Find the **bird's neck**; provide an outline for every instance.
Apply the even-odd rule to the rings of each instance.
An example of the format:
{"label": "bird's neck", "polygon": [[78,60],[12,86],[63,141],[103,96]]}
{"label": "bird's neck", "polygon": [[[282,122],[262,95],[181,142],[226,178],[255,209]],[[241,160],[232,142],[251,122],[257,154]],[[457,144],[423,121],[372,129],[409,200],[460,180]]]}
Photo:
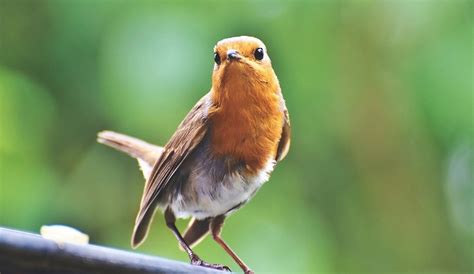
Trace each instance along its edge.
{"label": "bird's neck", "polygon": [[278,83],[261,82],[255,83],[243,82],[231,85],[219,86],[220,90],[213,89],[211,92],[211,98],[213,105],[210,112],[212,147],[214,154],[219,156],[230,157],[243,162],[250,173],[257,172],[263,168],[270,158],[274,157],[281,134],[283,121],[282,108],[282,101],[281,94]]}

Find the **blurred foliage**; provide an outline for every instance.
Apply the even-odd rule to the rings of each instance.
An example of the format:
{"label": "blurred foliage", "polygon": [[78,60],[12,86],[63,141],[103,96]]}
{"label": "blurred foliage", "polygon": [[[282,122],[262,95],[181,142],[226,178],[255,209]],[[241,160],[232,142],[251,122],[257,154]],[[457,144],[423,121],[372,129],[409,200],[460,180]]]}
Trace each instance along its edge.
{"label": "blurred foliage", "polygon": [[[42,224],[60,223],[76,227],[89,234],[94,243],[128,249],[130,236],[144,181],[133,159],[95,143],[96,131],[110,129],[136,136],[157,144],[164,144],[189,109],[210,87],[213,45],[222,38],[245,34],[259,37],[267,44],[291,114],[293,133],[292,147],[287,159],[278,165],[270,181],[248,205],[227,220],[223,235],[243,259],[258,272],[349,272],[372,273],[397,272],[473,272],[474,233],[473,62],[473,5],[471,1],[278,1],[209,1],[189,3],[185,1],[28,1],[0,0],[0,225],[37,232]],[[178,250],[176,242],[158,214],[148,240],[138,251],[187,261],[186,255]],[[239,268],[210,238],[195,249],[205,259]]]}

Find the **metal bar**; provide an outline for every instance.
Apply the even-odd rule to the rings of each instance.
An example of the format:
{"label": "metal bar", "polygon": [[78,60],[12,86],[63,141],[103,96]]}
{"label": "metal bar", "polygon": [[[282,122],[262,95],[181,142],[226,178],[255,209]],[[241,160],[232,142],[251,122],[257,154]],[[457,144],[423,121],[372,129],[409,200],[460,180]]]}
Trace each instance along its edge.
{"label": "metal bar", "polygon": [[74,273],[138,273],[212,273],[217,274],[223,272],[196,266],[184,263],[147,255],[93,245],[80,245],[65,243],[57,243],[51,240],[45,239],[38,235],[0,227],[0,274],[19,273],[62,273],[67,274]]}

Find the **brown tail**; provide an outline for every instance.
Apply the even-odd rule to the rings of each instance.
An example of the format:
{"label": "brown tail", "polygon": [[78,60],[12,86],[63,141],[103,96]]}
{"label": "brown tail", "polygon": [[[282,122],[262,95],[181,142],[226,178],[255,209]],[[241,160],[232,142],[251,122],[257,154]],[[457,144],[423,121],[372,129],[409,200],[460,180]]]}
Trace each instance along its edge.
{"label": "brown tail", "polygon": [[111,131],[103,131],[98,133],[98,142],[114,148],[127,154],[134,158],[139,159],[144,161],[148,164],[152,166],[161,154],[164,148],[154,145],[153,145],[139,139],[129,136]]}
{"label": "brown tail", "polygon": [[103,131],[98,133],[97,141],[103,144],[116,149],[127,154],[132,157],[137,159],[142,170],[144,175],[145,179],[147,179],[152,168],[154,164],[161,154],[164,148],[154,145],[150,144],[146,142],[136,138],[118,133],[110,131]]}
{"label": "brown tail", "polygon": [[[127,154],[132,157],[138,160],[138,162],[143,172],[144,177],[147,181],[154,164],[161,154],[163,150],[163,148],[146,142],[136,138],[122,134],[110,131],[103,131],[98,133],[97,141],[100,143],[116,149]],[[154,212],[150,211],[144,218],[140,226],[136,227],[133,234],[132,247],[136,248],[146,237],[150,223],[153,217]]]}

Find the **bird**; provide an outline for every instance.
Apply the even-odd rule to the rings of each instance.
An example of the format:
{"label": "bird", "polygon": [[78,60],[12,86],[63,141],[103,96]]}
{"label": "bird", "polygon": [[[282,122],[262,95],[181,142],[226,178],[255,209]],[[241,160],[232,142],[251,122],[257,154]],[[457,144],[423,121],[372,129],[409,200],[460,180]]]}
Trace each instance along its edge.
{"label": "bird", "polygon": [[[213,55],[214,67],[212,73],[212,85],[210,91],[199,100],[185,117],[167,143],[162,147],[150,144],[139,139],[111,131],[103,131],[98,134],[98,141],[128,154],[137,159],[146,180],[132,235],[132,248],[138,247],[146,238],[156,209],[163,211],[166,224],[178,241],[181,249],[187,253],[192,264],[222,270],[231,271],[226,265],[206,263],[191,249],[209,234],[229,254],[245,273],[254,273],[223,239],[221,234],[225,219],[248,202],[268,179],[276,164],[285,158],[290,148],[291,130],[289,115],[277,76],[274,71],[265,45],[260,39],[249,36],[237,36],[218,41],[214,48]],[[190,219],[186,232],[181,233],[175,225],[177,218]]]}

